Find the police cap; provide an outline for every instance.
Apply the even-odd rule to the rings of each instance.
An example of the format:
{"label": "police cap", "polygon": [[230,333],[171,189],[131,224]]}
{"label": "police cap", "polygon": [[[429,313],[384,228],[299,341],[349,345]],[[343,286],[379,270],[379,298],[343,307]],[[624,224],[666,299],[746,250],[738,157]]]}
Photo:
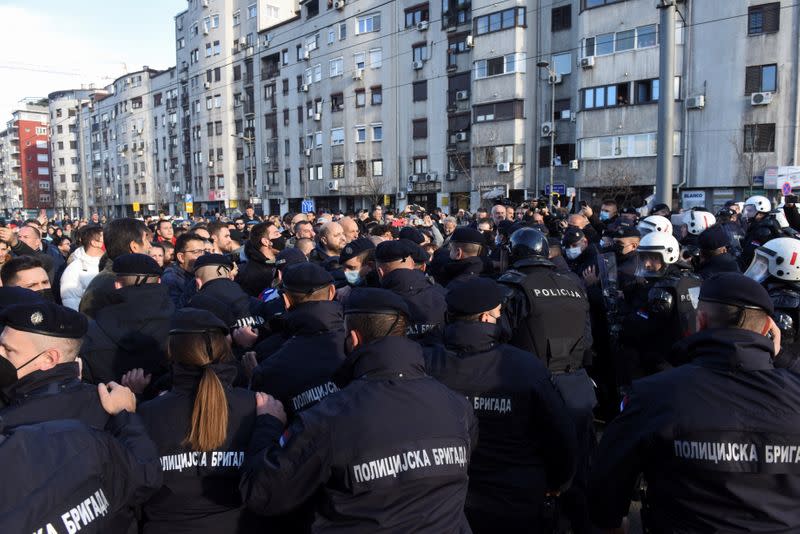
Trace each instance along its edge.
{"label": "police cap", "polygon": [[488,278],[472,277],[463,281],[455,281],[449,285],[446,300],[448,312],[457,315],[472,315],[492,310],[502,303],[504,294],[499,284]]}
{"label": "police cap", "polygon": [[709,251],[718,249],[727,246],[729,242],[728,236],[725,230],[722,226],[715,225],[708,228],[699,234],[698,239],[698,244],[700,249]]}
{"label": "police cap", "polygon": [[419,245],[424,242],[424,238],[421,232],[417,229],[413,227],[403,227],[398,234],[400,239],[406,239],[411,241]]}
{"label": "police cap", "polygon": [[29,289],[16,286],[0,286],[0,311],[10,306],[22,303],[36,303],[43,302],[45,299],[36,292]]}
{"label": "police cap", "polygon": [[210,312],[231,329],[236,325],[236,319],[229,305],[214,297],[199,293],[192,297],[187,306],[193,308]]}
{"label": "police cap", "polygon": [[641,234],[638,229],[634,226],[628,225],[621,225],[618,229],[611,234],[611,238],[628,238],[633,237],[640,238]]}
{"label": "police cap", "polygon": [[200,268],[210,266],[223,266],[229,269],[233,268],[233,262],[229,256],[221,254],[205,254],[196,259],[193,268],[193,272],[197,272]]}
{"label": "police cap", "polygon": [[185,307],[176,311],[170,323],[170,334],[207,333],[205,332],[219,331],[226,335],[229,330],[227,325],[213,313],[205,309],[201,309],[189,307]]}
{"label": "police cap", "polygon": [[300,249],[292,247],[293,248],[286,248],[279,253],[276,257],[275,265],[277,269],[283,271],[290,266],[308,262],[308,259]]}
{"label": "police cap", "polygon": [[376,251],[375,257],[378,262],[385,263],[404,260],[405,258],[413,256],[418,246],[416,243],[405,239],[400,239],[396,240],[386,241],[377,244]]}
{"label": "police cap", "polygon": [[481,232],[473,228],[465,226],[461,226],[456,229],[451,236],[450,242],[459,243],[485,245],[486,243],[486,238]]}
{"label": "police cap", "polygon": [[571,227],[566,230],[563,237],[563,245],[567,246],[573,245],[586,237],[582,230],[577,228]]}
{"label": "police cap", "polygon": [[76,339],[80,339],[85,335],[88,328],[88,322],[85,316],[71,309],[46,301],[40,302],[26,302],[10,306],[4,309],[0,315],[0,321],[5,326],[22,331],[54,337]]}
{"label": "police cap", "polygon": [[112,269],[117,276],[162,276],[162,270],[154,259],[147,255],[135,253],[128,253],[120,256],[114,259]]}
{"label": "police cap", "polygon": [[400,296],[393,292],[385,289],[375,288],[354,288],[345,302],[344,309],[344,314],[402,314],[406,317],[410,316],[408,305]]}
{"label": "police cap", "polygon": [[737,307],[763,310],[772,316],[774,312],[774,307],[771,299],[766,289],[756,281],[739,273],[721,273],[704,281],[701,286],[699,300],[718,303]]}
{"label": "police cap", "polygon": [[375,249],[375,244],[368,238],[358,238],[346,245],[339,257],[339,262],[341,264],[367,251]]}
{"label": "police cap", "polygon": [[334,281],[330,273],[320,266],[314,263],[307,262],[291,266],[284,271],[282,281],[285,290],[294,293],[309,294],[332,284]]}

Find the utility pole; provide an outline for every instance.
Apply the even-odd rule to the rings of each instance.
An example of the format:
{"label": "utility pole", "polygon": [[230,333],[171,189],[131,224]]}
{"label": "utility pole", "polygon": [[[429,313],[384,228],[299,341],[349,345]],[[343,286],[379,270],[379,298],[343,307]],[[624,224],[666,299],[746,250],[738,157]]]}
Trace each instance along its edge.
{"label": "utility pole", "polygon": [[[536,66],[546,70],[548,74],[548,81],[551,87],[550,127],[550,145],[549,186],[548,205],[549,212],[553,213],[554,172],[554,161],[555,125],[555,114],[554,110],[555,100],[555,89],[557,78],[557,74],[555,70],[551,68],[549,61],[539,61]],[[537,176],[537,184],[538,182],[538,174]]]}
{"label": "utility pole", "polygon": [[672,193],[674,138],[674,109],[675,105],[674,84],[675,40],[674,22],[676,11],[676,0],[660,0],[660,4],[656,7],[660,10],[660,24],[659,28],[660,36],[660,64],[658,116],[657,151],[657,174],[656,181],[655,202],[672,206]]}

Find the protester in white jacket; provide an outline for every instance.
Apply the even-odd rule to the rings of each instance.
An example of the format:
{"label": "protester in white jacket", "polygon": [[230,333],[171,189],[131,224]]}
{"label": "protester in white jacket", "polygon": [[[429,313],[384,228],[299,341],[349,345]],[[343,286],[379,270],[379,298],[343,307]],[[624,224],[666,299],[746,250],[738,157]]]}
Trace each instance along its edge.
{"label": "protester in white jacket", "polygon": [[62,302],[64,306],[78,310],[81,299],[89,284],[99,271],[99,262],[104,253],[102,227],[98,226],[87,226],[80,229],[78,240],[82,246],[75,250],[68,260],[68,264],[61,277],[60,288]]}

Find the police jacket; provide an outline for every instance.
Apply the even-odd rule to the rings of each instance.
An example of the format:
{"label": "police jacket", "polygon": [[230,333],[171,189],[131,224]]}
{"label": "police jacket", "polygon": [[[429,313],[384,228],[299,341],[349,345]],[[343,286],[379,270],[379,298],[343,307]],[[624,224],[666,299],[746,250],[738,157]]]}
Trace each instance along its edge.
{"label": "police jacket", "polygon": [[742,243],[742,254],[739,259],[740,266],[743,271],[747,269],[754,256],[755,250],[772,239],[783,235],[779,222],[773,217],[769,215],[758,221],[752,222],[748,227]]}
{"label": "police jacket", "polygon": [[35,532],[48,533],[93,533],[122,532],[114,525],[114,517],[122,508],[142,502],[161,485],[161,472],[155,448],[135,414],[122,412],[109,419],[106,431],[90,428],[77,420],[59,420],[4,430],[0,438],[0,463],[3,467],[6,483],[0,486],[0,530],[9,533]]}
{"label": "police jacket", "polygon": [[164,475],[163,486],[143,507],[144,533],[207,532],[229,532],[233,533],[256,532],[251,515],[244,510],[237,488],[246,445],[249,441],[255,423],[255,394],[247,390],[230,387],[236,375],[236,367],[217,362],[212,368],[224,387],[229,409],[226,442],[215,451],[195,452],[182,443],[189,432],[195,398],[202,373],[202,368],[173,364],[173,386],[171,391],[141,405],[139,411],[150,436],[156,444]]}
{"label": "police jacket", "polygon": [[435,280],[445,287],[454,281],[461,281],[466,280],[474,276],[478,276],[488,270],[482,257],[468,257],[461,260],[451,260],[442,266]]}
{"label": "police jacket", "polygon": [[236,327],[242,327],[249,326],[255,328],[261,327],[265,321],[263,317],[255,311],[261,303],[257,298],[249,296],[242,288],[239,284],[227,278],[218,278],[204,283],[201,288],[197,291],[197,295],[202,295],[209,296],[218,300],[227,306],[236,322]]}
{"label": "police jacket", "polygon": [[773,318],[781,331],[781,343],[782,349],[779,360],[796,359],[800,358],[800,286],[790,282],[769,278],[766,284],[766,288],[774,305],[775,311]]}
{"label": "police jacket", "polygon": [[168,372],[167,355],[167,343],[171,317],[175,309],[163,284],[145,284],[140,286],[128,286],[117,290],[119,302],[99,310],[95,320],[91,321],[81,349],[81,357],[83,361],[83,380],[92,383],[119,381],[124,374],[133,368],[142,368],[156,378]]}
{"label": "police jacket", "polygon": [[354,351],[353,380],[345,387],[299,415],[285,433],[281,422],[267,414],[259,417],[250,448],[258,453],[246,458],[240,489],[247,506],[262,514],[282,514],[320,490],[320,498],[313,527],[314,532],[360,533],[367,532],[470,532],[463,510],[467,490],[469,457],[477,438],[477,424],[467,400],[425,374],[421,346],[403,337],[389,337],[370,342]]}
{"label": "police jacket", "polygon": [[409,269],[396,269],[382,278],[381,283],[383,288],[390,290],[402,297],[407,303],[411,316],[411,323],[407,334],[413,339],[424,341],[436,339],[441,335],[441,328],[444,324],[447,305],[445,299],[446,291],[421,271]]}
{"label": "police jacket", "polygon": [[726,252],[712,257],[701,265],[696,271],[696,274],[705,280],[717,274],[727,272],[733,272],[737,273],[741,272],[739,265],[735,258],[730,254]]}
{"label": "police jacket", "polygon": [[539,357],[551,372],[562,372],[579,369],[583,366],[584,353],[591,345],[591,335],[588,320],[589,306],[585,292],[570,278],[557,272],[553,264],[546,259],[532,258],[516,262],[513,268],[497,280],[513,288],[506,303],[506,309],[512,332],[510,344],[532,353]]}
{"label": "police jacket", "polygon": [[469,471],[470,480],[467,507],[536,516],[548,489],[557,490],[572,478],[576,462],[576,432],[562,398],[551,381],[550,374],[540,361],[521,349],[502,343],[498,338],[499,329],[495,324],[472,322],[458,322],[446,325],[443,344],[425,348],[427,371],[453,390],[465,395],[479,421],[481,436],[477,447],[472,454]]}
{"label": "police jacket", "polygon": [[800,469],[797,462],[795,433],[800,424],[800,377],[784,369],[775,369],[772,362],[773,343],[767,337],[740,329],[714,329],[700,332],[690,339],[691,363],[635,382],[622,412],[605,431],[593,464],[589,500],[595,525],[604,528],[616,527],[628,510],[630,492],[639,473],[643,472],[647,482],[645,525],[655,532],[797,532],[800,528],[800,510],[796,505],[800,495]]}
{"label": "police jacket", "polygon": [[79,306],[79,311],[90,318],[94,318],[100,309],[114,302],[113,297],[115,293],[116,289],[114,284],[116,277],[112,270],[113,261],[105,255],[99,263],[100,270],[86,288],[81,298]]}
{"label": "police jacket", "polygon": [[274,261],[268,259],[248,241],[245,244],[243,254],[246,258],[246,263],[239,265],[239,271],[235,280],[249,296],[256,297],[266,288],[271,286],[273,281],[275,268]]}
{"label": "police jacket", "polygon": [[80,382],[78,362],[61,363],[46,371],[35,371],[21,378],[3,390],[2,395],[8,404],[0,410],[0,417],[7,427],[25,424],[30,424],[59,419],[78,419],[94,428],[103,428],[109,417],[101,406],[96,386]]}
{"label": "police jacket", "polygon": [[170,299],[171,299],[176,309],[184,307],[190,298],[195,293],[196,287],[193,274],[185,270],[178,263],[174,263],[165,269],[161,278],[161,284],[165,286],[168,290]]}

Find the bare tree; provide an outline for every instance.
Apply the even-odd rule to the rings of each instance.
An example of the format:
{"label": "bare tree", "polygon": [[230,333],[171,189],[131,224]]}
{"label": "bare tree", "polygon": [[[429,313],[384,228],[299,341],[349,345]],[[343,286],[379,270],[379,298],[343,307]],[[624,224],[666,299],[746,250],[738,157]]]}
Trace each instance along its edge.
{"label": "bare tree", "polygon": [[751,193],[754,185],[753,180],[757,171],[763,170],[766,165],[766,160],[764,156],[755,150],[761,145],[763,140],[773,143],[775,140],[761,139],[761,134],[758,127],[745,128],[741,136],[737,135],[733,135],[728,139],[734,151],[739,172],[745,177]]}
{"label": "bare tree", "polygon": [[371,173],[367,173],[367,176],[363,178],[363,184],[360,186],[363,192],[362,194],[370,199],[370,204],[375,204],[382,203],[383,195],[389,193],[389,185],[387,175],[375,176]]}
{"label": "bare tree", "polygon": [[598,178],[598,183],[603,189],[603,197],[616,199],[620,204],[627,204],[636,193],[633,186],[639,180],[639,175],[627,165],[623,163],[611,163],[608,165],[604,165],[603,169]]}

